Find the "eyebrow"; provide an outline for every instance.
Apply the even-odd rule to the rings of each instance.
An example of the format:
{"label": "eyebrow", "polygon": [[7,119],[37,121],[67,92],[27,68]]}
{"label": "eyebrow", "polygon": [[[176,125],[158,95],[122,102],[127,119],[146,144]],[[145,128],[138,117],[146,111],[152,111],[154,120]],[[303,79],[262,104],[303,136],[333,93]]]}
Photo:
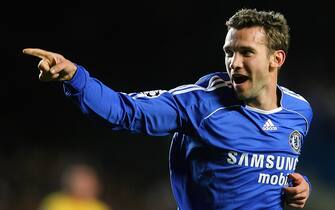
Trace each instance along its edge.
{"label": "eyebrow", "polygon": [[254,51],[256,50],[252,47],[246,46],[236,47],[228,46],[224,46],[223,49],[224,51],[228,50],[232,50],[234,51],[239,50],[237,51],[243,50],[247,50],[255,52]]}

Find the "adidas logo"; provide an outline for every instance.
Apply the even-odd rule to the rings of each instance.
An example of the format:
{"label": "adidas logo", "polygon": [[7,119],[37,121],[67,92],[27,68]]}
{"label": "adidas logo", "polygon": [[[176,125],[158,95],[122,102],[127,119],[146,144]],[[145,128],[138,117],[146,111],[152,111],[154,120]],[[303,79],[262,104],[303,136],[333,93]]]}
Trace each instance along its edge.
{"label": "adidas logo", "polygon": [[270,119],[268,119],[263,126],[263,128],[261,129],[266,130],[277,130],[277,128],[272,122]]}

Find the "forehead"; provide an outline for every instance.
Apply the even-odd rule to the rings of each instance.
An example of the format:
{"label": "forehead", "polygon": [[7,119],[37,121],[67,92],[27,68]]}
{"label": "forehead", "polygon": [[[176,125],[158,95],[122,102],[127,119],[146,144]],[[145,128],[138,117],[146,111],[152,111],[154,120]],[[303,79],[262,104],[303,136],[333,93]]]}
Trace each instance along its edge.
{"label": "forehead", "polygon": [[254,26],[256,27],[252,27],[244,28],[240,29],[230,28],[226,36],[225,43],[225,47],[230,47],[249,46],[254,46],[261,45],[266,46],[266,38],[265,33],[263,28],[259,26]]}

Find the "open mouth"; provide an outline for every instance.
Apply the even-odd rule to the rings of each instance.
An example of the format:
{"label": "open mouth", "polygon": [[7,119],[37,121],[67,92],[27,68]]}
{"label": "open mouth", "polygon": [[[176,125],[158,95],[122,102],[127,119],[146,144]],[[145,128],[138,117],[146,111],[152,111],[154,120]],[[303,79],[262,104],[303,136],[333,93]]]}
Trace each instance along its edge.
{"label": "open mouth", "polygon": [[241,74],[233,74],[232,76],[232,80],[235,84],[239,84],[243,83],[249,79],[249,77]]}

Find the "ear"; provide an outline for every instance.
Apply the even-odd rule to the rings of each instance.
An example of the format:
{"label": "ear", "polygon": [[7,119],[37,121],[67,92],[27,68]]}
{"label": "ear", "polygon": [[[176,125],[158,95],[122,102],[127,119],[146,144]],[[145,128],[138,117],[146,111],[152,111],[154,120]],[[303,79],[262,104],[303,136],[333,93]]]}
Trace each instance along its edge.
{"label": "ear", "polygon": [[282,50],[277,50],[271,55],[270,60],[270,67],[279,69],[284,63],[286,58],[286,53]]}

